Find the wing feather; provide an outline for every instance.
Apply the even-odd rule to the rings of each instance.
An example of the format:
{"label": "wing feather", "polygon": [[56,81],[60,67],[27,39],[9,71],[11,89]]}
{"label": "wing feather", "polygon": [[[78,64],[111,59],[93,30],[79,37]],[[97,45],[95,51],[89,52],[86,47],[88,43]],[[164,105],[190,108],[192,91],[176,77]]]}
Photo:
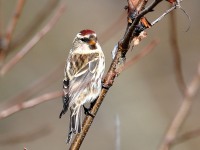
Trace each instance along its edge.
{"label": "wing feather", "polygon": [[[94,74],[96,71],[99,61],[99,55],[98,53],[95,53],[91,54],[75,54],[71,56],[70,61],[67,62],[71,64],[67,64],[68,67],[69,65],[68,71],[65,78],[69,80],[69,85],[65,93],[68,93],[69,99],[70,102],[76,99],[77,95],[81,93],[80,91],[84,89],[85,89],[90,82],[94,75]],[[80,92],[77,92],[78,91]]]}

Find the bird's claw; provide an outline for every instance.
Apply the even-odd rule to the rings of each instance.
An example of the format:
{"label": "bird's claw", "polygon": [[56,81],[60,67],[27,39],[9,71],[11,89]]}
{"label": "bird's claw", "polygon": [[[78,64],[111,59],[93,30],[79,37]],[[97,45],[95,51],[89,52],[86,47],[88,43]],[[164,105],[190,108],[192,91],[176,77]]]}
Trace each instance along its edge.
{"label": "bird's claw", "polygon": [[92,117],[92,118],[96,117],[94,115],[90,113],[91,108],[87,108],[83,105],[85,115],[88,115]]}

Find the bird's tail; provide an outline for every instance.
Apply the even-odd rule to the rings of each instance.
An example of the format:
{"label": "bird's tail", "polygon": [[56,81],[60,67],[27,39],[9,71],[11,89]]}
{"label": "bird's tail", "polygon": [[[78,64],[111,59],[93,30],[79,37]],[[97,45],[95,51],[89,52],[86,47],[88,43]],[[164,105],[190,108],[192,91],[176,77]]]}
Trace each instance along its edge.
{"label": "bird's tail", "polygon": [[70,142],[72,138],[72,134],[76,134],[81,132],[82,116],[81,106],[76,106],[75,108],[71,108],[70,111],[71,111],[70,118],[70,123],[68,136],[67,143],[71,143]]}

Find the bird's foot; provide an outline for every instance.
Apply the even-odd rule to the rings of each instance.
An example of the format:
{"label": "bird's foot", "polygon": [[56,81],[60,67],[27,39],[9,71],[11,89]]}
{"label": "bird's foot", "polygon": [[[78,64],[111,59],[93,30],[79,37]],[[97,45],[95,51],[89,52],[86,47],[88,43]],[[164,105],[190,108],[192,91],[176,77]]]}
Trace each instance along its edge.
{"label": "bird's foot", "polygon": [[91,107],[89,108],[87,108],[83,105],[85,115],[88,115],[92,117],[92,118],[96,117],[92,114],[91,114],[90,110],[91,112]]}

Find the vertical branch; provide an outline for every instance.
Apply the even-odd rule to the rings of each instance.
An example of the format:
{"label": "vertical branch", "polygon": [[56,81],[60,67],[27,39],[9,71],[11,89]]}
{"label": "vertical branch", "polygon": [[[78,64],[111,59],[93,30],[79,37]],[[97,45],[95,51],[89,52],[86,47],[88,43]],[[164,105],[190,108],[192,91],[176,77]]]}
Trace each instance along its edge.
{"label": "vertical branch", "polygon": [[177,27],[176,18],[176,14],[175,12],[171,12],[170,15],[170,32],[169,30],[170,34],[170,46],[172,47],[172,51],[174,62],[174,67],[176,78],[177,83],[179,88],[182,95],[184,95],[186,90],[186,85],[184,80],[183,73],[181,65],[181,59],[180,50],[178,44]]}
{"label": "vertical branch", "polygon": [[193,99],[199,89],[200,83],[200,62],[197,71],[197,73],[193,78],[188,87],[184,98],[180,107],[171,124],[168,129],[160,146],[159,150],[169,150],[179,131],[187,117],[190,111],[192,105]]}
{"label": "vertical branch", "polygon": [[25,1],[26,0],[18,0],[15,10],[8,26],[6,32],[5,38],[3,42],[3,46],[1,50],[0,51],[0,57],[1,61],[3,60],[8,50],[8,48],[10,44],[12,37],[18,21],[22,11]]}

